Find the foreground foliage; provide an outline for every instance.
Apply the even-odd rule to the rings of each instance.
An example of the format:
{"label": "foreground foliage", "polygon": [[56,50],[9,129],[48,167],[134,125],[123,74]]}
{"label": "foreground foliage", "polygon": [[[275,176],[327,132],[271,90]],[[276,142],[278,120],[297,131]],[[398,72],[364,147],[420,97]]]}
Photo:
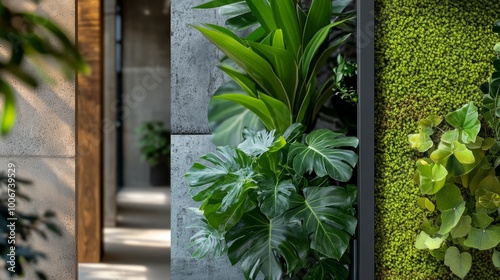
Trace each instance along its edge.
{"label": "foreground foliage", "polygon": [[200,231],[191,238],[192,245],[198,247],[192,256],[200,258],[210,255],[222,255],[226,253],[234,266],[239,261],[247,279],[255,279],[260,272],[267,279],[347,279],[349,273],[345,265],[349,262],[347,253],[351,236],[355,233],[357,223],[353,206],[356,200],[357,187],[346,183],[351,178],[358,156],[352,149],[357,147],[359,140],[325,129],[320,129],[304,135],[305,127],[299,124],[293,124],[282,134],[264,130],[256,132],[245,129],[244,141],[235,148],[228,146],[217,147],[217,152],[200,157],[205,161],[195,163],[185,176],[193,199],[202,203],[200,210],[203,217]]}

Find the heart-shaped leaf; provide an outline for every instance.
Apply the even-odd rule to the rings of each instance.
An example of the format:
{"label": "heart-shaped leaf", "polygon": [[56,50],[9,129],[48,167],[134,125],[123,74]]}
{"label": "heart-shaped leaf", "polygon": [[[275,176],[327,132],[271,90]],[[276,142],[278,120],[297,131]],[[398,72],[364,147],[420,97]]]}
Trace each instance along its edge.
{"label": "heart-shaped leaf", "polygon": [[472,151],[467,148],[465,144],[462,144],[457,141],[453,141],[453,153],[457,159],[461,164],[473,164],[475,161],[474,155],[473,155]]}
{"label": "heart-shaped leaf", "polygon": [[464,242],[464,245],[469,247],[474,248],[481,250],[487,250],[496,247],[500,242],[500,226],[490,226],[485,229],[476,228],[472,228],[467,238]]}
{"label": "heart-shaped leaf", "polygon": [[453,184],[446,184],[436,195],[436,201],[438,209],[441,211],[441,219],[442,221],[440,229],[438,233],[441,234],[445,234],[451,231],[451,229],[457,225],[461,218],[465,210],[465,201],[464,201],[459,188]]}
{"label": "heart-shaped leaf", "polygon": [[[496,193],[483,189],[478,189],[476,192],[476,210],[481,213],[488,212],[492,212],[496,210],[500,207],[500,195]],[[484,209],[485,211],[482,210]]]}
{"label": "heart-shaped leaf", "polygon": [[494,220],[494,219],[486,214],[482,213],[478,214],[479,213],[473,213],[472,216],[473,225],[481,229],[486,229]]}
{"label": "heart-shaped leaf", "polygon": [[441,141],[442,141],[449,144],[453,143],[453,142],[458,140],[459,136],[459,131],[456,129],[445,132],[441,137]]}
{"label": "heart-shaped leaf", "polygon": [[422,194],[435,194],[444,186],[448,173],[445,167],[437,163],[433,163],[425,160],[418,160],[417,163],[417,168],[419,176],[420,187]]}
{"label": "heart-shaped leaf", "polygon": [[347,149],[340,149],[337,147],[357,147],[358,143],[358,139],[354,137],[342,137],[343,135],[332,131],[328,129],[319,129],[310,133],[305,139],[306,145],[301,143],[292,143],[289,154],[289,161],[292,162],[293,169],[300,175],[307,173],[315,172],[317,176],[321,177],[328,175],[337,181],[346,182],[351,178],[353,169],[357,162],[358,158],[355,152]]}
{"label": "heart-shaped leaf", "polygon": [[428,150],[433,146],[433,142],[430,136],[421,133],[419,134],[412,134],[408,135],[408,140],[411,144],[411,148],[416,149],[420,152],[424,152]]}
{"label": "heart-shaped leaf", "polygon": [[460,252],[457,247],[452,246],[447,249],[445,256],[445,265],[449,266],[452,272],[456,275],[462,279],[465,277],[470,270],[472,265],[472,259],[471,255],[467,252],[461,253]]}
{"label": "heart-shaped leaf", "polygon": [[328,257],[339,260],[348,247],[350,236],[354,234],[357,224],[357,220],[349,210],[352,205],[350,199],[351,195],[345,188],[329,186],[331,187],[311,187],[303,189],[304,197],[300,196],[296,196],[292,197],[292,203],[299,206],[286,212],[286,217],[291,221],[295,221],[304,225],[310,235],[311,243],[311,248]]}
{"label": "heart-shaped leaf", "polygon": [[470,216],[466,215],[461,217],[459,222],[458,223],[450,232],[452,237],[455,238],[460,238],[464,237],[470,232],[472,219]]}
{"label": "heart-shaped leaf", "polygon": [[460,140],[464,143],[472,143],[476,141],[476,137],[479,132],[481,126],[478,118],[478,114],[477,107],[471,102],[461,108],[453,112],[449,113],[446,117],[446,121],[451,125],[460,131],[461,136]]}

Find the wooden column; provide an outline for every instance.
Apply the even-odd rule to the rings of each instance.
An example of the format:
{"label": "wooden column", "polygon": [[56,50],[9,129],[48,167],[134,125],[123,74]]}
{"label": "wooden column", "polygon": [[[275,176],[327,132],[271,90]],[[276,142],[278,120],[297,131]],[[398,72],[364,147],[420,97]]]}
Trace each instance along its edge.
{"label": "wooden column", "polygon": [[79,263],[99,262],[101,258],[102,228],[101,202],[102,198],[102,121],[103,117],[102,110],[103,91],[102,79],[102,15],[101,0],[77,0],[77,43],[80,51],[85,58],[91,69],[91,74],[86,76],[77,75],[77,156],[76,175],[77,197],[77,239],[78,259]]}

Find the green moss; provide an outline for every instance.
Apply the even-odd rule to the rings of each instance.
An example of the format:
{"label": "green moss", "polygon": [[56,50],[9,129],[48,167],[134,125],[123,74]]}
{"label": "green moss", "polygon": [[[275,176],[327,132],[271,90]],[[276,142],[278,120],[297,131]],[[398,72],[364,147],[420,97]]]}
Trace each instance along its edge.
{"label": "green moss", "polygon": [[[491,31],[492,24],[500,17],[498,10],[500,0],[465,1],[461,0],[376,0],[376,73],[376,166],[376,267],[377,279],[455,279],[442,261],[436,261],[428,252],[415,249],[414,244],[424,213],[417,205],[419,189],[413,182],[416,160],[420,155],[411,150],[406,136],[417,130],[416,121],[430,114],[444,115],[471,101],[479,105],[483,95],[478,88],[492,72],[490,61],[497,38]],[[499,271],[494,269],[488,254],[473,252],[473,268],[466,279],[498,279]]]}

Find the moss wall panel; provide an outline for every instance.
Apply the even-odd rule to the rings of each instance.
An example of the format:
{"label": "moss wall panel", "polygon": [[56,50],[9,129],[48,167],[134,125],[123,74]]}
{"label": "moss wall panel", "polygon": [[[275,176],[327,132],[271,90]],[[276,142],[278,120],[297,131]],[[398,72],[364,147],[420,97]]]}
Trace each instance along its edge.
{"label": "moss wall panel", "polygon": [[[490,58],[493,54],[493,45],[497,40],[491,30],[494,21],[500,17],[500,0],[465,1],[459,0],[376,0],[376,133],[376,279],[453,279],[449,270],[441,261],[436,261],[428,252],[415,250],[414,243],[424,212],[416,204],[421,191],[412,181],[416,169],[415,162],[419,154],[410,149],[406,136],[417,130],[416,121],[432,113],[443,116],[447,113],[460,107],[469,101],[473,101],[479,106],[483,95],[478,88],[491,72]],[[483,255],[473,252],[473,267],[466,279],[499,279],[498,271],[494,270],[489,254]]]}

